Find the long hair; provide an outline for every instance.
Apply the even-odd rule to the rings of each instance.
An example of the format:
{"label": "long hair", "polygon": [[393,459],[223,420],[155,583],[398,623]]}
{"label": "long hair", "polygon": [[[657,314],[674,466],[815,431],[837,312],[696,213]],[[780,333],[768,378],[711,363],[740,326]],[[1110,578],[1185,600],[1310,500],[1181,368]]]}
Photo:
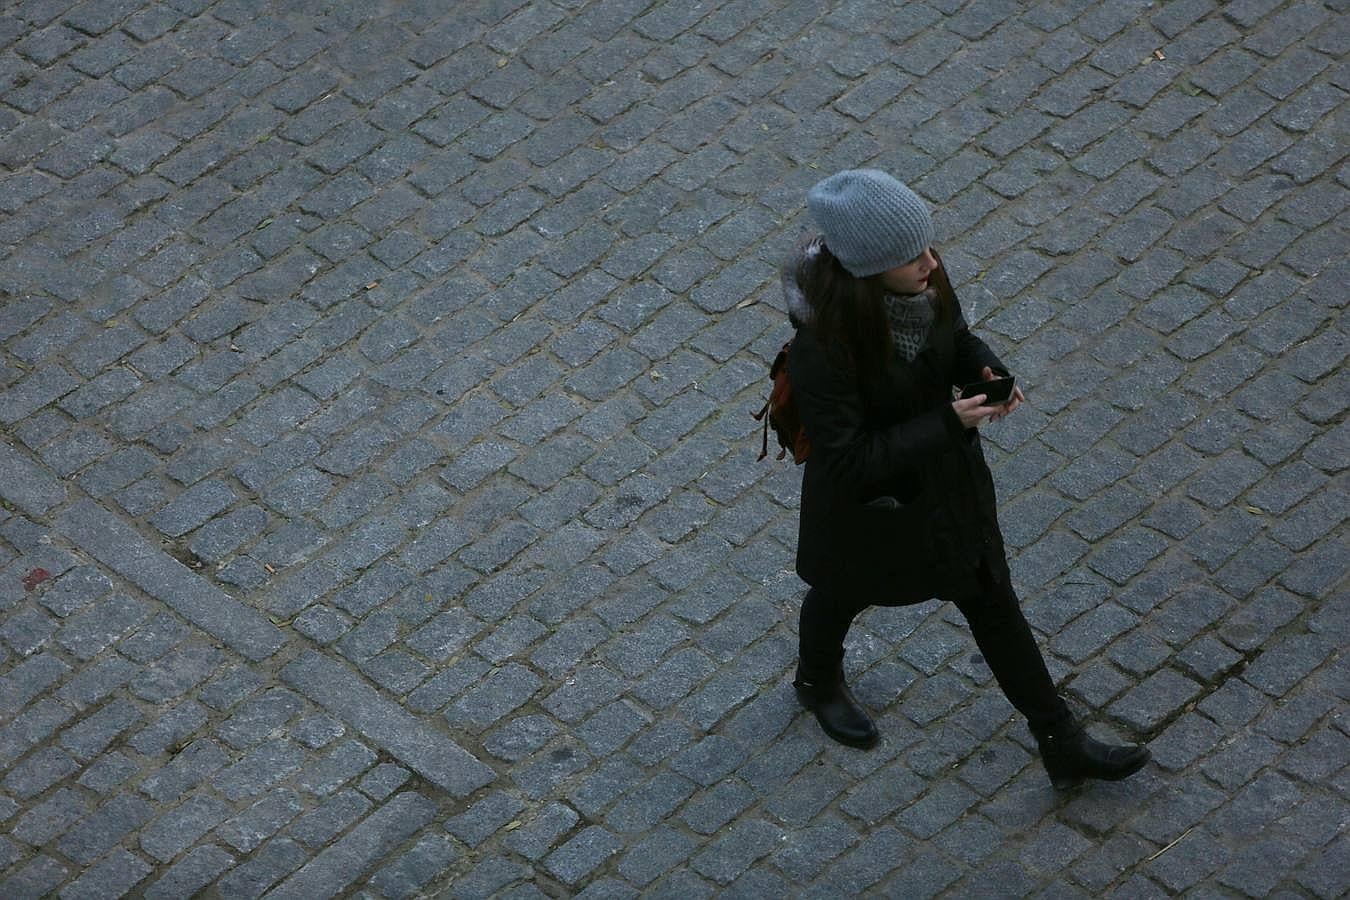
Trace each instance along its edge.
{"label": "long hair", "polygon": [[838,363],[857,373],[862,384],[866,385],[884,370],[891,345],[889,325],[884,303],[885,289],[879,275],[859,278],[849,273],[822,240],[819,244],[819,257],[813,260],[803,260],[798,273],[798,281],[813,308],[813,324],[820,342]]}

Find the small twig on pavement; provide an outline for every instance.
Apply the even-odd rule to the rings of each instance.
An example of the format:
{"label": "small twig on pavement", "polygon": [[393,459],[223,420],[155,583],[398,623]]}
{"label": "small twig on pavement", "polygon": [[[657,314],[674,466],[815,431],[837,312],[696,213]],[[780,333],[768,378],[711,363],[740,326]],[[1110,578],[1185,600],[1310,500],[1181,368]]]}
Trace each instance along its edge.
{"label": "small twig on pavement", "polygon": [[1165,853],[1187,836],[1193,830],[1194,826],[1188,828],[1178,837],[1152,855],[1148,857],[1146,861],[1151,861]]}

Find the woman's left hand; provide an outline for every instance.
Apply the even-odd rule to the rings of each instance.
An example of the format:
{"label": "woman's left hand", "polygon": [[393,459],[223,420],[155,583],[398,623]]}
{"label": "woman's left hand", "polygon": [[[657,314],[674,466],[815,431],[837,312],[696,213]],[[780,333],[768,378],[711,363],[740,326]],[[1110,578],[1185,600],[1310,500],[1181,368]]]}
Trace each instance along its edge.
{"label": "woman's left hand", "polygon": [[[1024,395],[1020,387],[1014,386],[1012,396],[1008,403],[1000,407],[1000,412],[991,414],[989,418],[990,423],[995,422],[1015,411],[1025,399]],[[985,366],[982,372],[982,379],[987,381],[998,377],[991,367]]]}

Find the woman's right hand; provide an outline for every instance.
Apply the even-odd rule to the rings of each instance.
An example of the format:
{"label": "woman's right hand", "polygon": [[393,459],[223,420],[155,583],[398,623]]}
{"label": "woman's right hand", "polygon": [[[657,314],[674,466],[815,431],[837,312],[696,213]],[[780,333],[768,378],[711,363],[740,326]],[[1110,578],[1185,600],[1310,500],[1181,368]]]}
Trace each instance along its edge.
{"label": "woman's right hand", "polygon": [[959,399],[952,402],[952,407],[963,427],[968,428],[976,428],[988,422],[992,416],[1004,411],[1004,407],[983,405],[987,395],[981,394],[967,399]]}

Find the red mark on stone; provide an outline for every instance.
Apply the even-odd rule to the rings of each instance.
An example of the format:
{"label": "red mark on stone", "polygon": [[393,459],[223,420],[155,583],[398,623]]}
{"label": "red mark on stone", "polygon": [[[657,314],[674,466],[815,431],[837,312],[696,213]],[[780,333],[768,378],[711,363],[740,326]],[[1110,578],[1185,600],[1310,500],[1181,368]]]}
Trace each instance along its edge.
{"label": "red mark on stone", "polygon": [[23,577],[22,582],[26,591],[32,591],[41,583],[51,578],[51,573],[42,568],[34,568]]}

